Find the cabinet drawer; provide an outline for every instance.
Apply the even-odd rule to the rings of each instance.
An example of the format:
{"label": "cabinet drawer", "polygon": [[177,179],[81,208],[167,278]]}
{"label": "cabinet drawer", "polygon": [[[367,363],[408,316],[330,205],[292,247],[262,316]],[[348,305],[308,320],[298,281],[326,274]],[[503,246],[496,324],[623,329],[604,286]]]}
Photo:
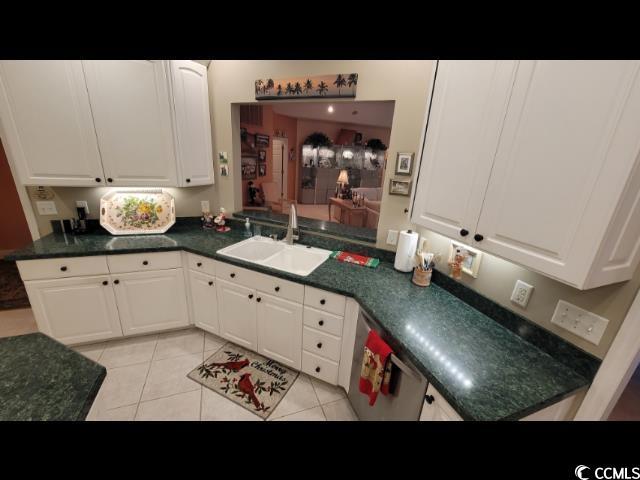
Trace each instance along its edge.
{"label": "cabinet drawer", "polygon": [[213,259],[190,253],[186,253],[187,264],[189,269],[200,272],[205,273],[209,275],[215,276],[216,270],[215,266],[216,262]]}
{"label": "cabinet drawer", "polygon": [[334,361],[339,362],[340,358],[341,344],[341,338],[315,330],[306,326],[303,329],[303,349]]}
{"label": "cabinet drawer", "polygon": [[338,372],[338,364],[332,361],[303,350],[302,353],[302,371],[312,376],[329,383],[335,385],[337,384]]}
{"label": "cabinet drawer", "polygon": [[289,300],[297,303],[302,304],[304,297],[304,286],[299,284],[268,275],[264,274],[257,274],[259,282],[255,285],[259,290],[269,295]]}
{"label": "cabinet drawer", "polygon": [[317,330],[341,337],[343,329],[343,317],[338,316],[306,306],[304,308],[304,316],[303,318],[304,324]]}
{"label": "cabinet drawer", "polygon": [[112,255],[107,258],[110,272],[115,273],[136,272],[148,270],[161,270],[177,268],[181,268],[181,259],[179,250],[169,252],[158,252],[135,254]]}
{"label": "cabinet drawer", "polygon": [[226,263],[217,261],[215,266],[216,270],[216,277],[227,281],[245,286],[251,288],[255,288],[259,285],[260,275],[259,273]]}
{"label": "cabinet drawer", "polygon": [[80,276],[108,274],[109,272],[105,256],[89,256],[87,257],[77,257],[18,261],[17,264],[22,280],[33,280],[63,278]]}
{"label": "cabinet drawer", "polygon": [[307,286],[305,289],[305,293],[304,304],[325,311],[339,315],[344,315],[346,300],[344,296]]}

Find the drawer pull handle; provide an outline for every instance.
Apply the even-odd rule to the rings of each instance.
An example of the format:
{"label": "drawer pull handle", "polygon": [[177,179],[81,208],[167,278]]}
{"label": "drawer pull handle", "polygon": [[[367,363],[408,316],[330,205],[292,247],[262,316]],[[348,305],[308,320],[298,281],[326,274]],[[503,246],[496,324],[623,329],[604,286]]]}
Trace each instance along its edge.
{"label": "drawer pull handle", "polygon": [[250,299],[252,299],[254,295],[253,294],[249,294],[248,297]]}
{"label": "drawer pull handle", "polygon": [[321,326],[325,325],[324,324],[324,320],[319,320],[318,324]]}
{"label": "drawer pull handle", "polygon": [[433,403],[434,401],[435,400],[433,395],[426,395],[425,398],[425,400],[429,405]]}
{"label": "drawer pull handle", "polygon": [[279,286],[276,286],[275,289],[276,292],[279,292],[280,288]]}
{"label": "drawer pull handle", "polygon": [[474,236],[474,240],[478,242],[482,241],[484,237],[482,236],[484,235],[479,234],[475,234]]}
{"label": "drawer pull handle", "polygon": [[318,365],[315,369],[315,372],[318,373],[319,373],[321,369]]}
{"label": "drawer pull handle", "polygon": [[105,279],[102,283],[102,285],[106,285],[104,286],[108,285],[108,281],[106,280]]}
{"label": "drawer pull handle", "polygon": [[465,235],[466,237],[469,233],[469,231],[463,228],[463,229],[460,230],[459,234],[464,237]]}
{"label": "drawer pull handle", "polygon": [[211,286],[215,283],[212,281],[210,281],[208,282],[209,286]]}
{"label": "drawer pull handle", "polygon": [[322,344],[320,341],[317,345],[317,348],[320,349],[322,348]]}
{"label": "drawer pull handle", "polygon": [[202,266],[202,262],[197,262],[197,267],[201,267]]}
{"label": "drawer pull handle", "polygon": [[190,178],[187,178],[186,181],[186,183],[190,183],[191,182]]}
{"label": "drawer pull handle", "polygon": [[96,182],[100,183],[102,180],[101,178],[97,177],[95,179]]}
{"label": "drawer pull handle", "polygon": [[62,266],[61,268],[60,266],[60,270],[64,272],[67,271],[67,267],[66,266]]}
{"label": "drawer pull handle", "polygon": [[113,283],[117,285],[118,284],[120,283],[119,280],[115,279]]}
{"label": "drawer pull handle", "polygon": [[107,178],[107,181],[110,183],[114,182],[113,181],[113,179],[111,178]]}
{"label": "drawer pull handle", "polygon": [[320,302],[321,305],[325,305],[326,301],[325,299],[321,299]]}
{"label": "drawer pull handle", "polygon": [[261,302],[261,297],[257,297],[256,301],[257,299],[257,302]]}
{"label": "drawer pull handle", "polygon": [[141,263],[146,266],[147,264],[148,266],[148,261],[146,260]]}
{"label": "drawer pull handle", "polygon": [[232,278],[234,278],[236,274],[235,273],[231,273],[230,276]]}

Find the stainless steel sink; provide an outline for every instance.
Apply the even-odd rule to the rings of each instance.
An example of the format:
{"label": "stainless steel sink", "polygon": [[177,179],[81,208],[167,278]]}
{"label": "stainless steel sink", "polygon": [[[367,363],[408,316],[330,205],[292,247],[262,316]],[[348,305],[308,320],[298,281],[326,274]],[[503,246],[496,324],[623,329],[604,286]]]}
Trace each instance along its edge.
{"label": "stainless steel sink", "polygon": [[291,245],[262,236],[255,236],[234,244],[217,251],[219,254],[284,271],[301,276],[307,276],[330,257],[331,251],[297,244]]}

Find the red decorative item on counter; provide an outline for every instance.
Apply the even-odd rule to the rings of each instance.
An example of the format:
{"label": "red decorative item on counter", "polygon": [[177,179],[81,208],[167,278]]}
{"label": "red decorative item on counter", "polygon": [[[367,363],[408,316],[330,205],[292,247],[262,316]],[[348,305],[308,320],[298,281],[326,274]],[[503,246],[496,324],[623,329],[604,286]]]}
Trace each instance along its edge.
{"label": "red decorative item on counter", "polygon": [[379,263],[379,259],[375,258],[342,251],[333,251],[330,256],[330,258],[334,258],[339,261],[349,263],[365,266],[373,268],[377,267]]}

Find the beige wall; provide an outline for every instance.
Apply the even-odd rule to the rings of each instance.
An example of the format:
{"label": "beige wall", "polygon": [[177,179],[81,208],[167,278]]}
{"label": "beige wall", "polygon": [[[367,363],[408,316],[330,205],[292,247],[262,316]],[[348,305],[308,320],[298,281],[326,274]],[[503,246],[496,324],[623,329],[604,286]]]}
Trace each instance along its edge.
{"label": "beige wall", "polygon": [[[211,105],[216,172],[218,168],[217,151],[227,151],[230,162],[230,176],[218,179],[218,196],[220,204],[229,210],[239,209],[241,205],[241,190],[235,187],[240,176],[239,155],[240,147],[239,132],[235,132],[233,126],[238,125],[239,109],[235,104],[255,102],[254,81],[259,78],[279,78],[297,75],[318,75],[343,72],[358,72],[357,100],[395,100],[395,107],[388,153],[389,162],[383,185],[387,185],[394,172],[396,152],[418,152],[424,120],[429,87],[434,65],[432,61],[253,61],[213,60],[208,67]],[[389,196],[385,187],[378,232],[378,247],[383,248],[393,248],[385,243],[388,229],[406,228],[409,224],[408,216],[403,210],[409,206],[409,197]]]}

